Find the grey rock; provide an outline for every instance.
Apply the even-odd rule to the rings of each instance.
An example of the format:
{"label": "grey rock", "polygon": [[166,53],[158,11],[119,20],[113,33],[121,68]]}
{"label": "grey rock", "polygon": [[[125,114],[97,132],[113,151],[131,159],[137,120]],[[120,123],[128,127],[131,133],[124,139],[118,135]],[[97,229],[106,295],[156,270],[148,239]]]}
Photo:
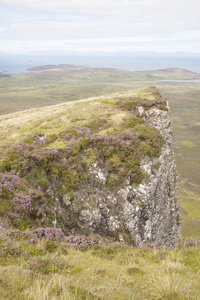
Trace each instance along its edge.
{"label": "grey rock", "polygon": [[170,119],[169,106],[168,111],[152,107],[147,110],[142,106],[138,106],[137,109],[140,116],[144,120],[146,124],[159,130],[164,140],[160,157],[156,158],[145,157],[142,161],[140,167],[147,174],[140,184],[134,186],[130,185],[129,177],[123,185],[112,191],[106,187],[106,183],[108,176],[107,171],[102,168],[102,162],[93,163],[88,172],[91,176],[90,187],[90,196],[85,189],[74,194],[78,204],[72,204],[69,197],[66,193],[60,201],[66,206],[57,210],[61,212],[63,220],[65,219],[71,207],[75,214],[70,217],[76,224],[78,230],[82,230],[86,229],[90,232],[96,232],[102,234],[108,234],[117,237],[120,241],[124,241],[126,235],[130,235],[135,241],[136,245],[140,245],[144,243],[158,243],[164,245],[173,246],[176,241],[181,235],[180,205],[177,190],[177,182],[178,180],[175,163],[171,146],[173,140],[172,135],[172,130],[170,124]]}

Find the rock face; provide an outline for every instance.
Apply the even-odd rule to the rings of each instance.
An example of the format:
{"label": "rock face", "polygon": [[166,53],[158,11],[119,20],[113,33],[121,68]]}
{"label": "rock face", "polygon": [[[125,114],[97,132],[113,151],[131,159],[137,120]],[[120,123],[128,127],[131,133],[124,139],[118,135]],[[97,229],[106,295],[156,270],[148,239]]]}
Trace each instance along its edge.
{"label": "rock face", "polygon": [[[115,189],[110,191],[106,188],[106,184],[108,177],[108,170],[105,170],[101,161],[93,163],[88,171],[91,175],[92,197],[84,190],[73,193],[77,203],[84,203],[84,207],[80,207],[76,204],[72,204],[63,199],[69,209],[77,210],[77,217],[76,221],[79,228],[84,231],[86,229],[90,232],[97,232],[118,237],[122,242],[127,236],[135,240],[136,245],[140,245],[144,243],[157,243],[172,246],[181,235],[180,205],[177,190],[177,174],[171,146],[172,142],[172,130],[170,124],[170,117],[168,103],[166,102],[166,109],[162,110],[155,107],[145,110],[143,105],[137,105],[134,109],[137,116],[143,119],[146,125],[158,129],[164,141],[161,150],[160,156],[151,158],[147,156],[142,159],[140,166],[145,175],[140,183],[132,185],[129,178]],[[62,207],[62,200],[58,204],[57,208],[63,219],[65,214],[65,208]]]}
{"label": "rock face", "polygon": [[170,124],[170,118],[169,111],[165,111],[153,108],[144,114],[141,107],[137,107],[141,115],[144,119],[145,123],[159,130],[165,142],[162,147],[162,151],[160,157],[152,160],[153,159],[146,158],[141,162],[141,167],[147,175],[146,179],[134,189],[127,186],[124,190],[120,192],[124,199],[124,215],[125,225],[131,233],[135,236],[137,245],[138,244],[149,242],[154,242],[169,245],[173,245],[177,238],[180,237],[181,232],[180,209],[177,190],[177,177],[176,168],[171,147],[172,141],[172,130]]}
{"label": "rock face", "polygon": [[[168,104],[156,88],[152,87],[132,92],[80,104],[72,105],[70,109],[79,110],[83,118],[71,119],[69,112],[67,128],[63,124],[58,132],[61,115],[56,123],[56,133],[52,135],[52,119],[49,126],[45,123],[46,132],[35,132],[27,136],[23,142],[9,148],[4,158],[0,162],[0,191],[5,219],[12,215],[11,223],[15,226],[19,224],[18,219],[27,220],[27,226],[37,227],[46,226],[62,227],[65,234],[78,233],[96,233],[113,236],[121,241],[132,240],[137,246],[146,243],[157,243],[172,246],[180,235],[181,227],[179,198],[177,192],[177,174],[171,146],[172,142],[172,134]],[[64,121],[67,115],[63,115]],[[9,196],[9,204],[6,202]]]}

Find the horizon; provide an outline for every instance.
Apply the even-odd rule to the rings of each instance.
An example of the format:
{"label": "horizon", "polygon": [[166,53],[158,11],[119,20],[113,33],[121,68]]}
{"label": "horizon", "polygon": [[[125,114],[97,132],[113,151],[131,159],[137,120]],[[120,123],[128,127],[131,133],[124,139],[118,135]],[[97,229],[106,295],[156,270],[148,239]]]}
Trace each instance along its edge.
{"label": "horizon", "polygon": [[156,70],[170,68],[174,68],[185,69],[194,72],[200,73],[200,55],[182,55],[175,53],[171,55],[158,55],[152,52],[147,54],[148,53],[138,53],[135,55],[116,55],[106,54],[102,55],[98,54],[88,55],[66,55],[48,55],[44,54],[42,55],[38,55],[0,54],[0,72],[13,73],[18,73],[23,72],[30,68],[35,67],[47,65],[53,65],[68,64],[78,66],[96,68],[112,68],[121,70],[134,71],[143,71]]}

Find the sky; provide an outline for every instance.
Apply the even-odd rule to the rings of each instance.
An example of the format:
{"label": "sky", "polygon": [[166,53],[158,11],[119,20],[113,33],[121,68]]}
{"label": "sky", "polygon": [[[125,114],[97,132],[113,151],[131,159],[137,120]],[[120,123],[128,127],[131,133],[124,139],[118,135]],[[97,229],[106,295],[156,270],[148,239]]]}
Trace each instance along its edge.
{"label": "sky", "polygon": [[0,53],[15,54],[40,54],[44,53],[53,54],[59,53],[78,54],[86,54],[109,53],[121,54],[131,52],[145,51],[168,52],[189,52],[200,53],[200,0],[0,0]]}

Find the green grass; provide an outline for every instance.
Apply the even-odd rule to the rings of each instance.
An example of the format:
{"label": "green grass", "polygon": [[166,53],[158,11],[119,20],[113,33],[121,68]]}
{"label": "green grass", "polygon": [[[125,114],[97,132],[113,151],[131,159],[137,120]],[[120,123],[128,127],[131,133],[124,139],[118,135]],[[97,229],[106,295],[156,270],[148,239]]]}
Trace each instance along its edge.
{"label": "green grass", "polygon": [[192,148],[196,146],[192,143],[193,142],[186,141],[184,141],[182,142],[185,147]]}
{"label": "green grass", "polygon": [[183,221],[182,230],[182,235],[185,237],[196,237],[196,238],[200,236],[200,204],[199,206],[200,200],[198,186],[192,185],[185,180],[186,181],[183,180],[180,184],[179,192],[181,204],[181,217]]}
{"label": "green grass", "polygon": [[[73,249],[71,245],[63,241],[54,241],[34,239],[34,243],[29,244],[30,238],[23,235],[19,238],[13,231],[11,239],[9,231],[3,229],[0,233],[0,249],[1,253],[0,260],[0,291],[1,299],[19,300],[66,299],[78,299],[82,300],[87,299],[109,299],[113,300],[150,299],[198,299],[200,291],[199,281],[200,279],[200,262],[199,258],[200,250],[200,245],[194,240],[183,240],[177,244],[174,249],[150,247],[134,248],[125,244],[118,245],[110,240],[104,240],[100,243],[96,242],[85,250]],[[92,236],[93,240],[99,237]]]}
{"label": "green grass", "polygon": [[62,141],[56,141],[58,140],[54,141],[54,142],[49,144],[48,147],[51,148],[57,148],[55,149],[64,148],[66,146],[66,142]]}

